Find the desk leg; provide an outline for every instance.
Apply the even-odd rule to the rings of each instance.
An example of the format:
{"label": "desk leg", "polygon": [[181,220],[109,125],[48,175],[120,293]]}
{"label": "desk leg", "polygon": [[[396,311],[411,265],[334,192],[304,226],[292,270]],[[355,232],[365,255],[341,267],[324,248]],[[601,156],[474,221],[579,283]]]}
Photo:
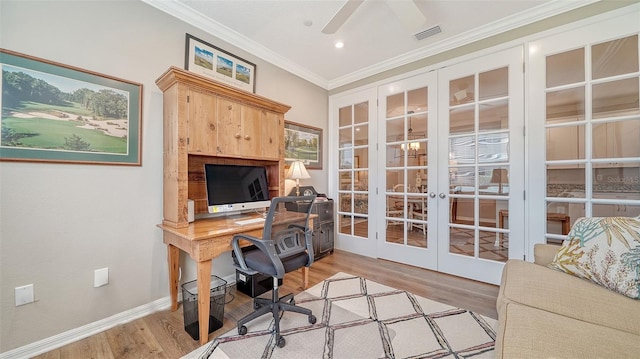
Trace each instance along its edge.
{"label": "desk leg", "polygon": [[171,310],[175,312],[178,308],[178,304],[177,299],[178,299],[179,271],[179,248],[176,247],[170,244],[167,245],[168,257],[169,283],[171,302]]}
{"label": "desk leg", "polygon": [[301,269],[302,283],[302,287],[303,289],[307,289],[309,282],[309,268],[307,267],[302,267]]}
{"label": "desk leg", "polygon": [[567,216],[566,215],[562,221],[562,234],[564,235],[568,235],[570,231],[570,217]]}
{"label": "desk leg", "polygon": [[[504,224],[505,218],[505,214],[503,210],[500,210],[499,213],[499,228],[504,229],[505,227],[505,222]],[[495,245],[496,247],[500,245],[502,242],[504,237],[504,233],[500,233],[499,236],[499,241],[498,239]]]}
{"label": "desk leg", "polygon": [[212,261],[208,260],[209,261],[198,262],[197,267],[198,302],[199,332],[200,344],[203,345],[208,342],[210,307],[210,285]]}

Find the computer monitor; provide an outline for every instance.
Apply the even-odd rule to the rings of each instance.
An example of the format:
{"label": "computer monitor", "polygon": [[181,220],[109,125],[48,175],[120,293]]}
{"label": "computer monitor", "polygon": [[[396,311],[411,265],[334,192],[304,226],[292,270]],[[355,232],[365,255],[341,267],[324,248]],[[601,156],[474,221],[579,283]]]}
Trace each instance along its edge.
{"label": "computer monitor", "polygon": [[270,202],[268,182],[266,168],[261,166],[210,164],[205,164],[205,176],[208,205],[208,212],[212,214],[230,214],[239,213],[253,209],[263,209],[270,206]]}

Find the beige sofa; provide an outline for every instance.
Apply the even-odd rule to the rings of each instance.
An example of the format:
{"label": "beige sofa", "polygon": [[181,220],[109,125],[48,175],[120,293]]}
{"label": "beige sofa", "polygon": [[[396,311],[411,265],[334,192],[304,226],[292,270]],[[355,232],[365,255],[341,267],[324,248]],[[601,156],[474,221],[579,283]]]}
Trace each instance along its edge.
{"label": "beige sofa", "polygon": [[640,358],[640,300],[632,299],[585,280],[546,267],[553,259],[558,247],[552,245],[540,244],[535,246],[535,264],[519,260],[509,260],[504,268],[497,302],[498,320],[498,329],[495,346],[496,358]]}

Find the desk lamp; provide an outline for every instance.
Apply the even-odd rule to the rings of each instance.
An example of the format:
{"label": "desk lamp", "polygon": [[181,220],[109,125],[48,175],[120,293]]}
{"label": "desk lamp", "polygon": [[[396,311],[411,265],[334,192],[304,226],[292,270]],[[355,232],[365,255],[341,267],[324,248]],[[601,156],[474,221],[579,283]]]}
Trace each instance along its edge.
{"label": "desk lamp", "polygon": [[296,195],[300,197],[299,179],[309,179],[310,176],[304,165],[302,161],[297,160],[292,163],[287,172],[286,178],[291,179],[296,179]]}

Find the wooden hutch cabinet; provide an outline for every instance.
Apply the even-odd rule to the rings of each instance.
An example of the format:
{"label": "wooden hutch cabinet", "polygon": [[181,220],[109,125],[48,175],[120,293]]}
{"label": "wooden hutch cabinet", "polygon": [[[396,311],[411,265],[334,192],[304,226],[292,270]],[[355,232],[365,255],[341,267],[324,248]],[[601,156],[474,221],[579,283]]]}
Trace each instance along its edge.
{"label": "wooden hutch cabinet", "polygon": [[207,213],[207,204],[204,171],[204,163],[255,165],[265,166],[267,170],[270,197],[280,196],[284,189],[284,114],[289,110],[290,106],[210,80],[205,77],[175,67],[171,67],[155,82],[163,92],[164,129],[163,156],[164,171],[163,192],[163,225],[179,228],[188,227],[187,199],[194,200],[195,214]]}

